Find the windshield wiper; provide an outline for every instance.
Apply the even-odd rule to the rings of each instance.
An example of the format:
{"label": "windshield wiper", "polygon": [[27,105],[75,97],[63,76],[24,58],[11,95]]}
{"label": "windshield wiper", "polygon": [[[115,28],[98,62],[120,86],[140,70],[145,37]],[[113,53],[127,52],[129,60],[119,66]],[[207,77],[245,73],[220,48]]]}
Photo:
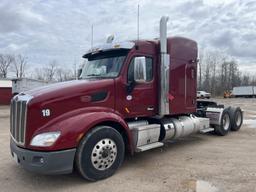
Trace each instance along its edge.
{"label": "windshield wiper", "polygon": [[89,74],[84,77],[86,78],[106,78],[106,76],[102,76],[102,74]]}
{"label": "windshield wiper", "polygon": [[87,74],[89,75],[85,75],[88,76],[102,76],[99,74]]}
{"label": "windshield wiper", "polygon": [[112,78],[109,76],[102,76],[102,74],[88,74],[90,75],[86,75],[85,78],[93,78],[93,77],[105,79],[106,78]]}

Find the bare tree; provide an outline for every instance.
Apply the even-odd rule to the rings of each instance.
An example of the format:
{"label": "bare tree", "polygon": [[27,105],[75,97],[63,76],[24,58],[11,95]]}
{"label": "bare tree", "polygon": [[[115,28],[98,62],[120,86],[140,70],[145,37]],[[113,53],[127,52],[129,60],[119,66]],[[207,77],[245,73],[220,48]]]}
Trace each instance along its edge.
{"label": "bare tree", "polygon": [[34,78],[40,80],[46,81],[48,82],[55,81],[56,79],[56,74],[58,67],[57,61],[56,60],[52,60],[51,62],[44,67],[39,68],[35,68],[34,71]]}
{"label": "bare tree", "polygon": [[211,67],[210,65],[211,63],[210,58],[211,60],[210,55],[208,52],[204,52],[204,56],[201,61],[200,68],[201,66],[201,72],[203,76],[203,81],[201,87],[204,90],[210,92],[211,78],[210,67]]}
{"label": "bare tree", "polygon": [[0,54],[0,75],[4,78],[6,78],[11,64],[12,64],[14,60],[14,56],[9,54],[5,55],[4,54]]}
{"label": "bare tree", "polygon": [[58,61],[55,60],[51,61],[44,69],[43,67],[44,71],[45,79],[47,81],[52,81],[54,80],[54,76],[56,72],[57,68],[57,62]]}
{"label": "bare tree", "polygon": [[241,85],[243,86],[251,84],[250,83],[250,75],[246,74],[244,74],[241,78]]}
{"label": "bare tree", "polygon": [[74,75],[71,69],[67,69],[59,68],[56,70],[56,74],[55,76],[57,81],[62,82],[62,81],[66,81],[74,79]]}
{"label": "bare tree", "polygon": [[45,79],[44,72],[42,68],[35,68],[34,71],[34,78],[38,80],[45,81]]}
{"label": "bare tree", "polygon": [[203,58],[204,54],[203,56],[203,51],[200,51],[199,59],[198,66],[199,77],[198,82],[198,89],[201,90],[202,88],[202,66]]}
{"label": "bare tree", "polygon": [[73,74],[72,77],[73,75],[73,79],[77,79],[77,63],[75,58],[73,66]]}
{"label": "bare tree", "polygon": [[229,64],[230,80],[230,88],[231,86],[230,90],[231,89],[235,86],[238,86],[240,81],[240,73],[238,69],[238,65],[236,61],[234,59],[232,60],[231,60]]}
{"label": "bare tree", "polygon": [[19,78],[21,78],[25,76],[25,73],[28,66],[27,62],[27,58],[21,55],[19,55],[15,57],[12,67],[13,71],[14,72],[16,77]]}

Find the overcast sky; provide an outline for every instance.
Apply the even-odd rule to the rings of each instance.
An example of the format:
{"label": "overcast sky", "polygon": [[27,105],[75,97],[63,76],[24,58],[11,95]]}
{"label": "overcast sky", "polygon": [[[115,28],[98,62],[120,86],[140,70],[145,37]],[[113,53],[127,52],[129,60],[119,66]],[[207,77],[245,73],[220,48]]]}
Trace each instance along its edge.
{"label": "overcast sky", "polygon": [[191,38],[197,41],[200,48],[222,51],[233,57],[239,61],[240,67],[243,71],[247,71],[256,70],[256,0],[181,0],[177,1],[171,0],[97,0],[24,0],[0,0],[0,53],[7,53],[22,54],[28,57],[29,63],[34,66],[38,66],[48,63],[52,60],[57,60],[60,64],[72,66],[75,60],[81,62],[80,58],[91,45],[91,25],[94,24],[94,44],[105,43],[107,34],[115,34],[115,41],[123,41],[131,39],[136,39],[136,26],[137,4],[140,3],[140,38],[153,38],[158,37],[159,20],[162,15],[168,15],[170,19],[168,30],[168,36],[183,36]]}

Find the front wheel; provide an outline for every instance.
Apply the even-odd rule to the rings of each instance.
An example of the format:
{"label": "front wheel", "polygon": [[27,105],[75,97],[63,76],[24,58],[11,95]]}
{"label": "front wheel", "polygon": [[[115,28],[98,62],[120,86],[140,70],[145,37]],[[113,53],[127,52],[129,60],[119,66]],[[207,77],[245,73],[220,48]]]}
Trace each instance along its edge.
{"label": "front wheel", "polygon": [[76,158],[76,164],[78,171],[81,175],[84,178],[91,181],[95,181],[109,177],[114,174],[115,171],[119,168],[123,161],[124,157],[125,148],[123,139],[121,135],[118,131],[111,127],[107,126],[98,126],[88,133],[81,141],[77,151]]}

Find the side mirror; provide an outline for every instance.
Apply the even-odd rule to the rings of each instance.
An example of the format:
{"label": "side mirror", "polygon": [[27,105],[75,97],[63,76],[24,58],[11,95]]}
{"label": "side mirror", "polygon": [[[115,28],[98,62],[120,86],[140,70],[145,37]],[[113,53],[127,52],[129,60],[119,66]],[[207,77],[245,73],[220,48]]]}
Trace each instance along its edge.
{"label": "side mirror", "polygon": [[77,77],[75,78],[79,79],[82,73],[82,69],[78,69],[77,72]]}
{"label": "side mirror", "polygon": [[139,83],[143,83],[146,82],[147,77],[146,76],[146,58],[144,57],[135,57],[134,60],[134,81]]}
{"label": "side mirror", "polygon": [[80,64],[76,72],[77,72],[76,76],[77,74],[76,79],[80,79],[83,72],[83,68],[84,68],[86,62],[85,62],[81,64]]}

